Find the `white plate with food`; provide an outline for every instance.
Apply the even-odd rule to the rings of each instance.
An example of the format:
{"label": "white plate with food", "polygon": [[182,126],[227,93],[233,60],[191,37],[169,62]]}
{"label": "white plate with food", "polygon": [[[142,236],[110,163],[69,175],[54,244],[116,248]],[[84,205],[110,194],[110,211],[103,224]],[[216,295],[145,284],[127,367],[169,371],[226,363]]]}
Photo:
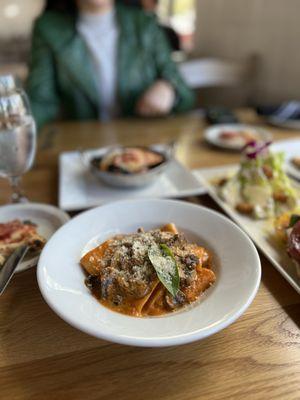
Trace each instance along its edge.
{"label": "white plate with food", "polygon": [[272,137],[271,133],[265,129],[257,126],[248,125],[240,124],[219,124],[210,127],[205,130],[204,135],[207,142],[223,149],[239,151],[248,143],[254,141],[270,141]]}
{"label": "white plate with food", "polygon": [[129,345],[152,347],[178,345],[205,338],[230,325],[242,314],[251,303],[259,287],[261,272],[259,256],[250,239],[230,220],[215,212],[203,207],[180,201],[155,199],[114,202],[80,214],[59,230],[46,245],[40,257],[37,274],[40,290],[48,305],[63,319],[76,328],[98,338]]}
{"label": "white plate with food", "polygon": [[[210,195],[218,204],[251,238],[288,282],[300,293],[300,269],[297,262],[297,257],[291,257],[295,252],[288,243],[289,223],[294,214],[299,214],[299,185],[289,179],[284,171],[284,161],[281,154],[261,148],[262,153],[257,153],[258,157],[248,159],[243,157],[240,165],[224,166],[198,170],[195,174],[206,187]],[[257,149],[249,154],[253,157]]]}
{"label": "white plate with food", "polygon": [[[59,207],[68,211],[85,209],[122,199],[145,198],[169,198],[189,196],[203,194],[205,191],[191,172],[175,159],[171,157],[164,165],[158,165],[157,169],[151,170],[147,174],[143,173],[139,176],[132,176],[128,173],[121,177],[118,172],[115,177],[115,184],[120,183],[121,178],[125,187],[130,179],[129,185],[137,179],[140,184],[140,179],[150,179],[149,185],[134,188],[118,187],[113,187],[103,182],[103,179],[111,179],[112,172],[101,174],[101,178],[95,172],[95,166],[91,171],[90,161],[95,160],[93,165],[107,152],[108,148],[85,151],[84,153],[74,152],[68,152],[60,154]],[[167,146],[155,146],[154,148],[167,155]],[[98,173],[102,173],[99,169]]]}
{"label": "white plate with food", "polygon": [[66,213],[53,206],[35,203],[28,203],[24,204],[13,204],[0,207],[0,268],[9,256],[15,249],[23,244],[29,244],[30,248],[29,252],[23,261],[21,262],[16,271],[17,272],[23,271],[36,265],[38,260],[41,249],[54,233],[59,228],[70,219]]}
{"label": "white plate with food", "polygon": [[294,139],[289,140],[279,141],[272,145],[273,151],[278,152],[283,152],[285,159],[285,168],[288,174],[294,178],[300,181],[300,140]]}

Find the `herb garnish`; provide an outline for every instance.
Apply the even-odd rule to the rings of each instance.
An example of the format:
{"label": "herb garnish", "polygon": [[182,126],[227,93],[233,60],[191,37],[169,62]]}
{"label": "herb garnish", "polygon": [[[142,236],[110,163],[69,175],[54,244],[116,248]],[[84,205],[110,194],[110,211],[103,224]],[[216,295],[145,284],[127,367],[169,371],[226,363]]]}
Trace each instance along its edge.
{"label": "herb garnish", "polygon": [[156,245],[158,244],[152,244],[148,250],[148,255],[149,259],[155,270],[160,281],[165,287],[174,298],[179,290],[179,281],[180,283],[178,267],[174,256],[170,248],[164,244]]}
{"label": "herb garnish", "polygon": [[289,228],[293,227],[300,219],[300,215],[294,214],[292,215],[291,215],[289,224]]}

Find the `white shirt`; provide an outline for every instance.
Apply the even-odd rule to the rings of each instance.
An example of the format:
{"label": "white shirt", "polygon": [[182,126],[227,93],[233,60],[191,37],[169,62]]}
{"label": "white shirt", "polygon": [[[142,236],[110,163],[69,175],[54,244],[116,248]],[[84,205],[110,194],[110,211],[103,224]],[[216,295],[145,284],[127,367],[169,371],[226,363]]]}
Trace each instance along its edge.
{"label": "white shirt", "polygon": [[96,85],[99,95],[99,117],[103,120],[108,120],[115,116],[118,110],[117,103],[117,60],[118,38],[118,30],[114,9],[103,14],[96,14],[82,13],[79,17],[77,25],[78,30],[86,43],[91,55],[95,73],[95,79]]}

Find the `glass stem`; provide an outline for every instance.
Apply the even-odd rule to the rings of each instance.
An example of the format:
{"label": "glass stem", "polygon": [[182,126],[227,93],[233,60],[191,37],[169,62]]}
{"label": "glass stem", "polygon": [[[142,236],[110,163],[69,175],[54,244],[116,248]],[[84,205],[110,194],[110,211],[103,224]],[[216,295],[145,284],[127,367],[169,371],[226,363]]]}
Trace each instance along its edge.
{"label": "glass stem", "polygon": [[21,181],[21,177],[19,176],[12,176],[14,177],[10,177],[10,183],[12,191],[11,202],[13,203],[17,203],[26,202],[27,200],[23,193],[20,185]]}

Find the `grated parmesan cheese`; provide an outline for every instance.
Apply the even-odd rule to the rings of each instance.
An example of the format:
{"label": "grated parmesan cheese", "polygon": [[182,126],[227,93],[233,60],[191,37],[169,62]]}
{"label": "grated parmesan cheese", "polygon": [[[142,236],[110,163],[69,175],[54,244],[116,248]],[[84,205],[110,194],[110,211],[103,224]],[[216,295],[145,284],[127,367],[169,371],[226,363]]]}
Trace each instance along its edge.
{"label": "grated parmesan cheese", "polygon": [[110,251],[106,252],[101,260],[103,274],[102,281],[117,282],[120,288],[132,293],[134,296],[145,295],[145,292],[151,288],[151,282],[155,281],[157,275],[155,270],[159,270],[159,272],[165,281],[171,285],[174,272],[174,262],[171,256],[158,257],[156,261],[156,268],[154,268],[148,256],[148,252],[151,247],[156,246],[161,254],[159,245],[164,244],[169,247],[174,255],[178,269],[179,274],[181,281],[187,279],[191,280],[193,276],[184,263],[184,259],[190,254],[192,249],[183,236],[169,232],[163,232],[158,229],[149,231],[126,235],[119,235],[111,239],[109,247]]}

